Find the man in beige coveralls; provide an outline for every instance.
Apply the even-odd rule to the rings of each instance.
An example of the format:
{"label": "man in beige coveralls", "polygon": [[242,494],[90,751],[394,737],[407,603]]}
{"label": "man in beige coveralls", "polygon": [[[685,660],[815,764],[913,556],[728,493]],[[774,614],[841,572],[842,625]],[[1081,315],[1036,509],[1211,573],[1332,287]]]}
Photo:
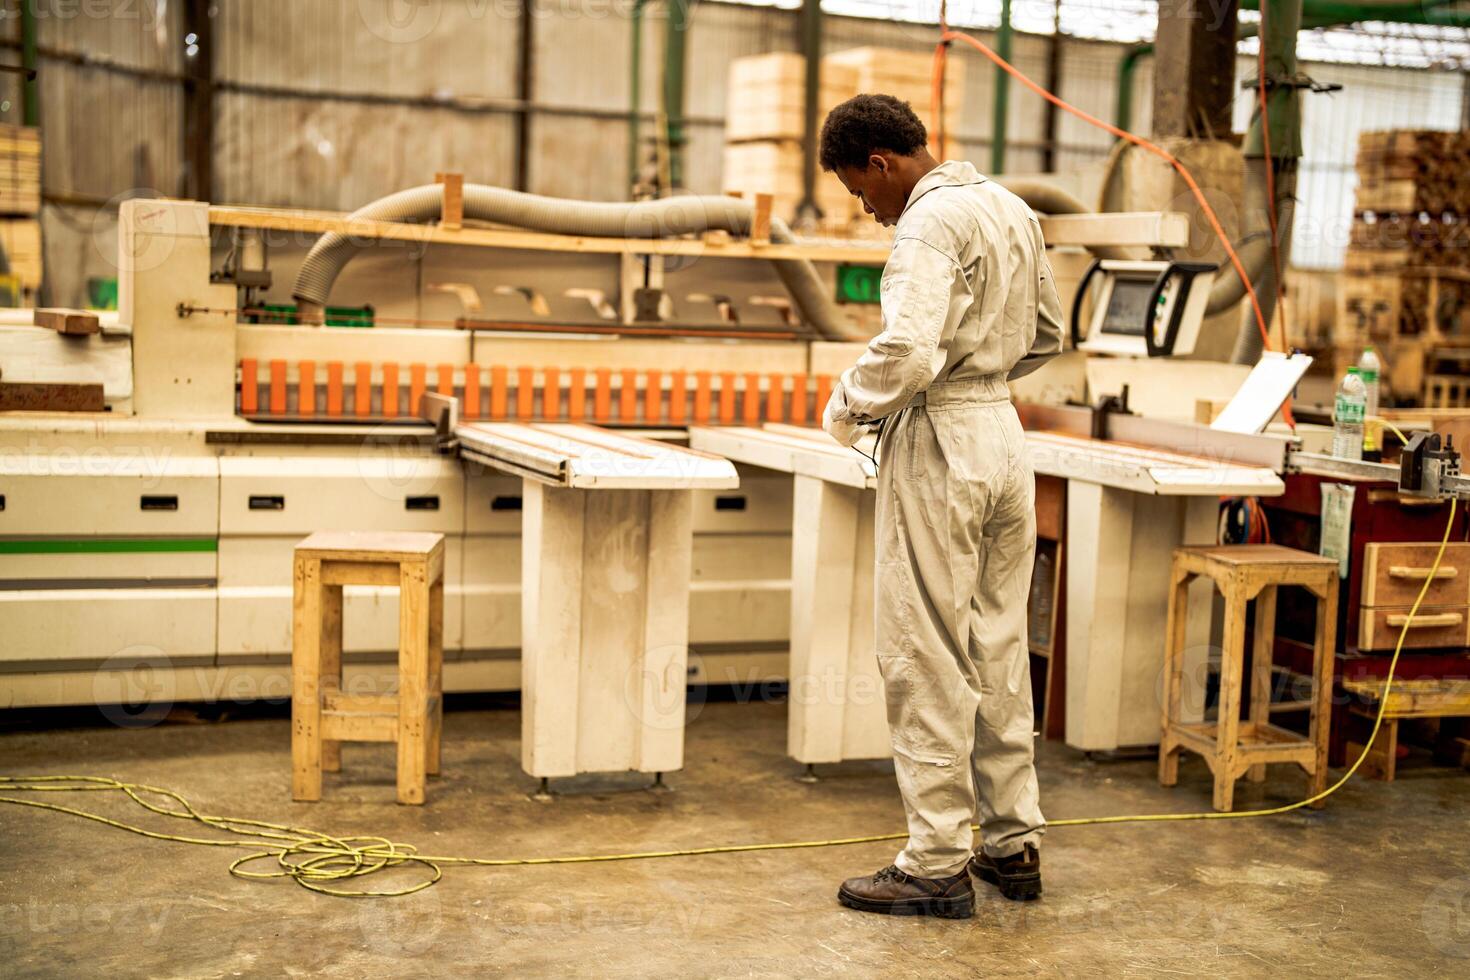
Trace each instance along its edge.
{"label": "man in beige coveralls", "polygon": [[[823,425],[843,445],[855,444],[867,424],[880,422],[876,524],[876,649],[886,691],[896,773],[907,813],[909,839],[892,867],[842,883],[838,898],[844,905],[870,912],[969,917],[975,904],[970,872],[998,886],[1005,897],[1024,901],[1041,895],[1039,840],[1044,828],[1034,767],[1026,609],[1035,547],[1034,481],[1006,381],[1032,371],[1061,350],[1061,310],[1038,221],[1024,202],[962,161],[937,162],[927,150],[925,128],[906,103],[881,95],[862,95],[832,110],[821,133],[821,160],[883,225],[897,225],[881,288],[882,331],[834,388]],[[983,848],[975,853],[970,823],[979,815]]]}

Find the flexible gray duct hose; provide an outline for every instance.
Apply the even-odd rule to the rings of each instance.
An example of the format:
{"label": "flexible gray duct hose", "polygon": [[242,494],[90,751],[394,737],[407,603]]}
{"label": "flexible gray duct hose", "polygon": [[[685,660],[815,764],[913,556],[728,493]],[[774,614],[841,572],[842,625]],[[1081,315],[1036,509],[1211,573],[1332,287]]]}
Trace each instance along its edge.
{"label": "flexible gray duct hose", "polygon": [[[1041,180],[1002,176],[992,178],[1020,198],[1035,211],[1050,215],[1079,214],[1094,213],[1081,200],[1064,190]],[[1127,259],[1131,257],[1126,249],[1116,246],[1095,245],[1087,248],[1093,255],[1102,259]]]}
{"label": "flexible gray duct hose", "polygon": [[[631,203],[591,202],[547,197],[479,184],[464,184],[464,216],[542,232],[593,237],[652,238],[720,230],[738,235],[749,234],[753,212],[751,203],[727,196],[683,196]],[[860,339],[842,321],[813,265],[805,259],[772,259],[772,264],[801,314],[823,338],[831,340]],[[363,248],[363,242],[329,231],[315,243],[300,268],[292,294],[301,303],[324,307],[334,282],[347,263]],[[434,184],[407,189],[382,198],[354,211],[350,218],[386,221],[428,220],[441,214],[442,185]],[[772,217],[770,238],[781,245],[794,241],[786,224]]]}

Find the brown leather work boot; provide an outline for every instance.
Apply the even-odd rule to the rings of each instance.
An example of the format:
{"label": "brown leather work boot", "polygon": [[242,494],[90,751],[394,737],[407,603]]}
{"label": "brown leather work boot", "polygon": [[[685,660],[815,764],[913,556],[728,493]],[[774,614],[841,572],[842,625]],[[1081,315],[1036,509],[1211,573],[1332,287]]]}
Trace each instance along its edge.
{"label": "brown leather work boot", "polygon": [[1002,858],[992,858],[982,852],[971,858],[968,867],[969,872],[986,882],[997,886],[1004,897],[1014,901],[1028,901],[1040,898],[1042,893],[1039,848],[1028,843],[1020,853]]}
{"label": "brown leather work boot", "polygon": [[974,909],[974,891],[967,872],[939,879],[928,879],[911,876],[891,865],[873,875],[848,879],[839,887],[838,898],[841,904],[861,911],[897,915],[929,915],[946,918],[970,918]]}

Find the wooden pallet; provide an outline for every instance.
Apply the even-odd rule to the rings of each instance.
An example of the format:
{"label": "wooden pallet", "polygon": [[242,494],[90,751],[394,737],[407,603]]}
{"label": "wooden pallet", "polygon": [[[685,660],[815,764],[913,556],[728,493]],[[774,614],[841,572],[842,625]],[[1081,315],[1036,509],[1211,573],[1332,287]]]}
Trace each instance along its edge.
{"label": "wooden pallet", "polygon": [[1470,170],[1464,163],[1470,156],[1470,131],[1411,130],[1366,131],[1360,134],[1357,161],[1359,184],[1356,203],[1358,212],[1394,213],[1449,212],[1465,215],[1470,214]]}

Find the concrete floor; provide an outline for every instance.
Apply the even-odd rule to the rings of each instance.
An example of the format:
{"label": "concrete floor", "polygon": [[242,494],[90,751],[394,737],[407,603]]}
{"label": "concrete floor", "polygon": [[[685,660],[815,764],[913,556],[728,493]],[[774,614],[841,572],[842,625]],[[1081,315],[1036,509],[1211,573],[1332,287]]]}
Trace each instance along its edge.
{"label": "concrete floor", "polygon": [[[984,890],[972,921],[936,921],[865,915],[838,906],[833,894],[839,879],[890,863],[895,847],[885,844],[605,864],[501,869],[451,868],[438,886],[406,899],[345,901],[311,894],[289,882],[243,882],[225,873],[234,852],[145,840],[61,815],[0,805],[0,951],[6,976],[92,975],[175,977],[489,974],[579,976],[1281,976],[1465,976],[1470,969],[1470,852],[1466,843],[1470,776],[1420,767],[1391,785],[1355,781],[1320,811],[1260,820],[1053,829],[1044,843],[1046,898],[1019,906]],[[206,811],[302,824],[332,832],[381,834],[444,855],[535,856],[864,835],[901,829],[901,811],[890,764],[832,766],[815,786],[794,782],[795,765],[784,757],[785,710],[782,704],[709,703],[690,722],[685,771],[670,776],[671,794],[643,792],[638,777],[573,780],[552,804],[532,802],[518,763],[519,716],[514,710],[453,710],[446,719],[443,778],[431,782],[427,807],[395,806],[391,746],[350,745],[320,804],[290,803],[288,725],[283,716],[124,730],[1,717],[0,771],[101,774],[175,788]],[[1044,807],[1056,817],[1205,809],[1210,795],[1203,763],[1187,756],[1178,789],[1158,788],[1151,761],[1093,762],[1054,743],[1040,753]],[[1242,785],[1237,805],[1282,803],[1300,795],[1305,780],[1280,767],[1264,787]],[[132,820],[143,819],[120,802],[75,794],[68,802]]]}

